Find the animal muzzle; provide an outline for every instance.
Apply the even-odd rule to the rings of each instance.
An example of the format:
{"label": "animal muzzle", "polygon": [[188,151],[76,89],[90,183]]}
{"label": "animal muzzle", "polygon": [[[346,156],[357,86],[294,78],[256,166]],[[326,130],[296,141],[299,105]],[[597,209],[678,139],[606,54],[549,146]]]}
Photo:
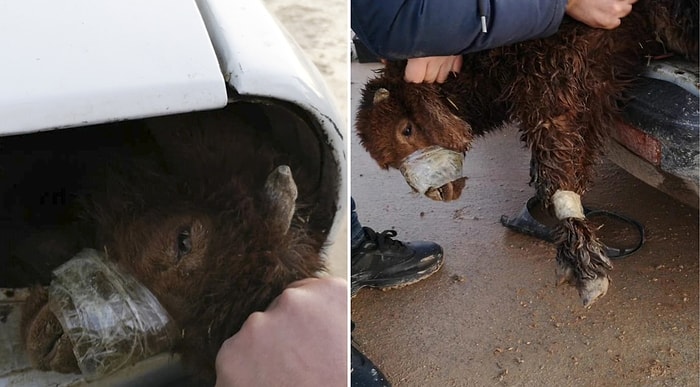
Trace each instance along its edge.
{"label": "animal muzzle", "polygon": [[431,199],[439,201],[448,201],[458,199],[466,183],[466,177],[462,177],[462,170],[464,154],[436,146],[431,146],[414,152],[403,160],[399,168],[409,186],[417,192]]}
{"label": "animal muzzle", "polygon": [[78,367],[88,380],[96,379],[164,351],[171,350],[179,335],[176,323],[152,293],[132,276],[107,259],[105,255],[93,249],[84,249],[53,272],[54,277],[48,290],[48,307],[55,315],[72,344]]}

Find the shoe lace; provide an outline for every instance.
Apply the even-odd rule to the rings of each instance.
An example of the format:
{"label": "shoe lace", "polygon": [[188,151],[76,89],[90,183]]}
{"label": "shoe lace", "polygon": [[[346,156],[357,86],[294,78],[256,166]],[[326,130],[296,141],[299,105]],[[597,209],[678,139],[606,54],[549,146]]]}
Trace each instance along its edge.
{"label": "shoe lace", "polygon": [[400,241],[392,239],[397,236],[397,232],[394,230],[385,230],[379,233],[368,227],[363,227],[364,231],[365,231],[366,239],[377,245],[378,249],[383,251],[384,247],[399,246],[403,246],[403,243]]}

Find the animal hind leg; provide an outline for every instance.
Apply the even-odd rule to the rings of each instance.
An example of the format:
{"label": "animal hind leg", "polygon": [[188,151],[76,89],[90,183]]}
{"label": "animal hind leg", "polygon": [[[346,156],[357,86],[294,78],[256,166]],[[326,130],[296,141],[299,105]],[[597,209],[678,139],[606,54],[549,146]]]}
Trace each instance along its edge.
{"label": "animal hind leg", "polygon": [[591,146],[583,134],[585,132],[565,116],[560,116],[526,130],[522,136],[532,150],[532,158],[531,178],[537,189],[537,194],[548,210],[560,220],[554,231],[554,237],[557,248],[557,284],[569,282],[577,288],[584,306],[589,306],[607,292],[609,284],[608,271],[612,269],[612,265],[595,233],[595,229],[584,216],[580,196],[585,192],[589,182],[590,169],[594,155],[590,152]]}

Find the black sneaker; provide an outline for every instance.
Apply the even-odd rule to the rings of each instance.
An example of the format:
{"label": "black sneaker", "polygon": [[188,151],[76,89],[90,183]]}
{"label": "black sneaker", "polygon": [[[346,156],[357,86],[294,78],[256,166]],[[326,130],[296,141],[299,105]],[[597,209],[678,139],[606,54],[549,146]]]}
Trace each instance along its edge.
{"label": "black sneaker", "polygon": [[363,227],[365,238],[361,245],[351,250],[351,295],[354,296],[362,287],[371,287],[378,288],[383,290],[397,288],[412,284],[428,277],[440,269],[443,262],[443,249],[437,244],[432,242],[418,241],[404,243],[393,239],[397,234],[394,230],[388,230],[378,233],[368,227]]}
{"label": "black sneaker", "polygon": [[353,345],[351,347],[351,369],[350,371],[351,387],[390,387],[391,385],[381,371],[362,353]]}

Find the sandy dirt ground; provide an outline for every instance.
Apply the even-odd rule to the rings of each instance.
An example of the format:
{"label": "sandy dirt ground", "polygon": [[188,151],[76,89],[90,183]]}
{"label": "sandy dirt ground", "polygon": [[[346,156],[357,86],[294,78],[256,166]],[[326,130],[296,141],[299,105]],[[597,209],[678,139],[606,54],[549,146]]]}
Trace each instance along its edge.
{"label": "sandy dirt ground", "polygon": [[[574,287],[554,286],[555,249],[551,244],[506,230],[499,222],[501,215],[516,215],[533,192],[528,183],[529,155],[518,141],[515,127],[508,127],[477,141],[466,159],[464,171],[469,180],[461,199],[448,203],[434,202],[414,194],[397,171],[381,171],[359,144],[356,135],[351,137],[352,188],[361,221],[376,230],[395,229],[400,240],[429,240],[439,242],[445,250],[445,264],[440,271],[428,279],[405,288],[383,292],[364,288],[352,301],[353,338],[396,386],[699,386],[699,341],[698,211],[678,203],[636,179],[609,162],[601,165],[594,189],[584,197],[584,205],[625,214],[645,224],[648,242],[636,254],[614,262],[611,290],[589,310],[582,307]],[[353,112],[362,85],[376,65],[353,63],[351,94]],[[605,237],[606,227],[599,232]]]}
{"label": "sandy dirt ground", "polygon": [[[339,111],[343,122],[339,123],[345,130],[345,139],[348,140],[347,131],[348,104],[349,46],[348,2],[344,0],[317,0],[302,2],[295,0],[263,0],[268,9],[280,22],[309,57],[319,70],[331,92]],[[329,274],[347,278],[347,226],[339,232],[337,240],[328,252],[329,262]],[[346,226],[347,219],[342,222]]]}

